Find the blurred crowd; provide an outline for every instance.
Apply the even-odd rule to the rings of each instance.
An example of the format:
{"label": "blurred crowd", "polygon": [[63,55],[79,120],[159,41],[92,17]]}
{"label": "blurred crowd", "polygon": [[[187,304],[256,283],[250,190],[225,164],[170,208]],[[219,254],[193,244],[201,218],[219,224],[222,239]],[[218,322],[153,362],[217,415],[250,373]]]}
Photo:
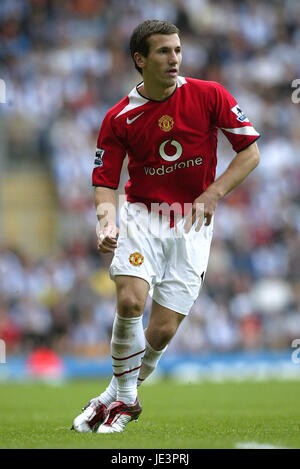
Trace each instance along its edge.
{"label": "blurred crowd", "polygon": [[[31,259],[16,246],[3,246],[0,252],[0,337],[5,339],[9,354],[29,350],[38,344],[46,343],[59,352],[97,356],[109,353],[109,341],[115,308],[115,291],[107,270],[111,258],[97,254],[95,242],[95,216],[91,178],[97,137],[100,125],[107,110],[125,95],[141,80],[131,61],[128,44],[132,30],[141,21],[151,18],[168,20],[180,27],[183,50],[182,75],[220,82],[234,95],[256,129],[262,136],[258,142],[261,155],[261,164],[244,184],[221,202],[216,211],[212,252],[204,286],[190,316],[182,324],[177,336],[169,347],[170,352],[200,352],[290,348],[293,338],[300,338],[300,157],[300,106],[292,101],[292,81],[300,76],[300,2],[296,0],[257,1],[253,0],[84,0],[0,0],[0,78],[6,81],[7,102],[0,110],[5,132],[6,169],[34,164],[47,167],[56,185],[60,211],[65,219],[75,215],[85,235],[69,241],[67,237],[60,241],[57,252],[39,259]],[[220,133],[218,173],[222,172],[235,153]],[[126,176],[125,169],[119,186],[122,194]],[[146,305],[145,322],[149,313],[150,302]]]}

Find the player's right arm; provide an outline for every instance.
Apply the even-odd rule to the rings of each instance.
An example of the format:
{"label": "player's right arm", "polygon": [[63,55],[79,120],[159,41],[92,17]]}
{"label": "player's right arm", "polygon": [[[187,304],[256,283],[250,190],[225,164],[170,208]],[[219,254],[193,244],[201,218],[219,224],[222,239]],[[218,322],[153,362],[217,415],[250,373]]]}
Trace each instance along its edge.
{"label": "player's right arm", "polygon": [[97,239],[98,240],[97,247],[99,251],[104,253],[113,252],[117,245],[118,229],[116,223],[116,216],[117,204],[116,189],[118,189],[123,162],[126,153],[126,149],[122,139],[115,126],[113,115],[110,111],[105,117],[101,126],[97,142],[97,148],[95,162],[95,166],[92,177],[93,186],[95,186],[94,197],[96,211],[98,222],[96,227]]}
{"label": "player's right arm", "polygon": [[98,222],[96,227],[97,241],[97,249],[103,253],[113,252],[117,246],[118,228],[116,224],[116,210],[117,206],[116,195],[116,190],[105,187],[95,187],[94,195],[95,205]]}

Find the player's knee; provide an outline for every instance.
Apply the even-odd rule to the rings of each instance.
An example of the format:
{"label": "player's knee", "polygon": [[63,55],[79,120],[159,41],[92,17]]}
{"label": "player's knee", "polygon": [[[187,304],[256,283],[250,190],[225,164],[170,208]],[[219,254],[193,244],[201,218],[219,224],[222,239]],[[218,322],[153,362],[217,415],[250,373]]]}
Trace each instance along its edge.
{"label": "player's knee", "polygon": [[119,296],[118,301],[118,314],[123,317],[133,317],[140,316],[143,312],[144,305],[142,301],[138,299],[134,293],[127,293]]}

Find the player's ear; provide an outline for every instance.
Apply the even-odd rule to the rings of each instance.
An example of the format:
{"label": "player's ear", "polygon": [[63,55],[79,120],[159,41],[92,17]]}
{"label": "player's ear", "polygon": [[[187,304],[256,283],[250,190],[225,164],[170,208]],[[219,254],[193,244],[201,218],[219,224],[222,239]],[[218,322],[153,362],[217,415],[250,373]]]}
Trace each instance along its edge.
{"label": "player's ear", "polygon": [[135,52],[134,55],[134,59],[137,66],[142,69],[144,68],[146,59],[143,55],[138,52]]}

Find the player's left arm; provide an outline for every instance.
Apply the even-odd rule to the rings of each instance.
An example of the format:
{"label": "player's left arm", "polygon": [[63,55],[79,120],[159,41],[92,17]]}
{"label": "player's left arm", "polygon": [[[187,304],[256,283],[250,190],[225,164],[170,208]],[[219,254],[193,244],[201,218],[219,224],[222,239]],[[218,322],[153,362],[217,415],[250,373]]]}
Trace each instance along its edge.
{"label": "player's left arm", "polygon": [[195,221],[199,219],[198,223],[196,227],[196,231],[199,231],[203,223],[204,219],[206,219],[205,225],[210,225],[215,210],[219,201],[242,183],[245,179],[256,167],[259,164],[260,158],[258,147],[256,141],[242,151],[238,152],[231,162],[226,170],[198,197],[197,197],[193,203],[192,209],[187,216],[185,224],[185,230],[188,232]]}

